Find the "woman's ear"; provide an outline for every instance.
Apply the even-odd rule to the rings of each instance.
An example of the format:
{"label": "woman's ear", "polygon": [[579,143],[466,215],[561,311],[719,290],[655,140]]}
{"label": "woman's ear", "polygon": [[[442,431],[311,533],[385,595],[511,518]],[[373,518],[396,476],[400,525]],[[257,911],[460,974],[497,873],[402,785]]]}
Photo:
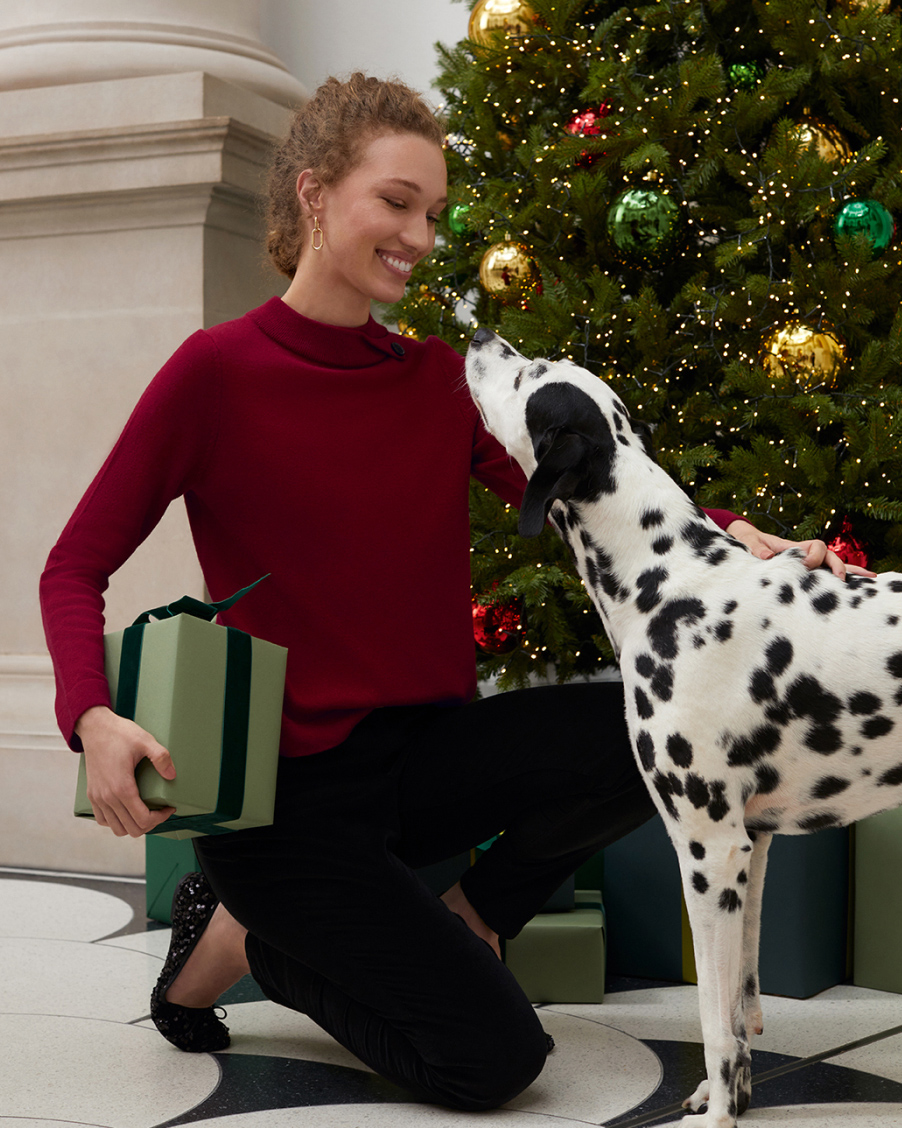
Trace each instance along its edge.
{"label": "woman's ear", "polygon": [[308,169],[300,173],[297,182],[297,192],[302,214],[308,219],[321,208],[323,195],[323,184],[312,170]]}

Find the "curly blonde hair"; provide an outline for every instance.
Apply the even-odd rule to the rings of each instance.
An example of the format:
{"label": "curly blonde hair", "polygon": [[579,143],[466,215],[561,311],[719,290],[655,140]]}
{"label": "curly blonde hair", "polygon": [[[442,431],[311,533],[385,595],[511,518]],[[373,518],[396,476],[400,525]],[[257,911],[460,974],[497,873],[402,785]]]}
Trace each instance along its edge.
{"label": "curly blonde hair", "polygon": [[297,193],[297,178],[304,169],[312,169],[324,185],[335,185],[358,165],[366,145],[375,137],[388,132],[416,134],[441,146],[445,136],[444,127],[420,95],[401,82],[381,80],[356,72],[345,83],[331,76],[315,92],[312,98],[295,114],[287,137],[276,151],[269,175],[267,221],[267,250],[276,268],[290,279],[294,277],[305,237]]}

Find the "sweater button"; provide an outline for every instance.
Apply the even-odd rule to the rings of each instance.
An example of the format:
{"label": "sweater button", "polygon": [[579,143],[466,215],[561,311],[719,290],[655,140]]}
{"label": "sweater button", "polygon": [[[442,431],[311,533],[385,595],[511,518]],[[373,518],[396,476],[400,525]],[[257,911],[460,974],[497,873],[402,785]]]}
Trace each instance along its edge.
{"label": "sweater button", "polygon": [[391,347],[394,353],[399,357],[403,357],[405,354],[405,350],[402,344],[396,341],[391,342]]}

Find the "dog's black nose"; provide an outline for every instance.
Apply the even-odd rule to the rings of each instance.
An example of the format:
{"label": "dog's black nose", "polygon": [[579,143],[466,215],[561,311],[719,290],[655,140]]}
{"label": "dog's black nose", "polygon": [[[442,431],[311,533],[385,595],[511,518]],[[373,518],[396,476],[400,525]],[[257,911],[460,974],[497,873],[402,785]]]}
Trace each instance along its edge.
{"label": "dog's black nose", "polygon": [[472,345],[480,346],[495,338],[496,334],[487,328],[482,327],[477,330],[472,339]]}

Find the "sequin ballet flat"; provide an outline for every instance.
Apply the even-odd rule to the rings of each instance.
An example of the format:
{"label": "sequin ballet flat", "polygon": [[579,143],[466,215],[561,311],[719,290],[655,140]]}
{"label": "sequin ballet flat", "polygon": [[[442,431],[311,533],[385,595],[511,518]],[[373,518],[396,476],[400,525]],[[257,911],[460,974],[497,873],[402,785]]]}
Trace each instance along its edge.
{"label": "sequin ballet flat", "polygon": [[151,997],[151,1017],[158,1030],[169,1042],[185,1052],[213,1052],[225,1049],[231,1043],[228,1030],[213,1007],[202,1008],[186,1007],[165,1001],[166,993],[184,966],[210,920],[218,902],[202,873],[196,872],[184,876],[176,886],[172,904],[172,937],[166,960]]}

